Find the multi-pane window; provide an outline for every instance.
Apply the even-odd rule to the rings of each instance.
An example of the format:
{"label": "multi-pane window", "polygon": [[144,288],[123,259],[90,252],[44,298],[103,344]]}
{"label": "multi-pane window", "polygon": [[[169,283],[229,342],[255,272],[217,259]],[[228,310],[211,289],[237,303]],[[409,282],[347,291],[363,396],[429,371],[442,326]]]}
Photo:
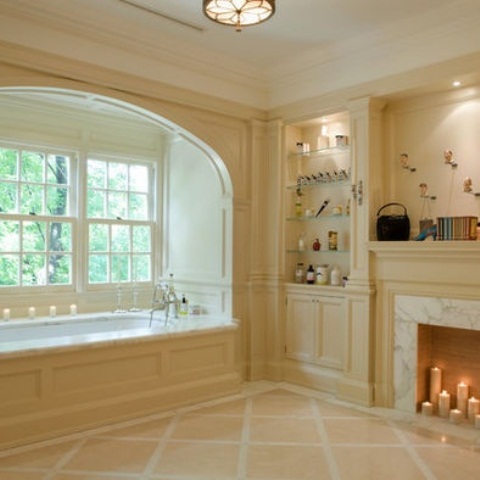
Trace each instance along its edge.
{"label": "multi-pane window", "polygon": [[136,162],[123,162],[116,160],[95,158],[87,160],[87,208],[88,230],[88,281],[92,284],[133,281],[135,282],[151,280],[152,226],[150,207],[151,203],[151,169],[149,165]]}
{"label": "multi-pane window", "polygon": [[[8,147],[0,145],[0,287],[71,286],[75,285],[74,264],[85,269],[82,276],[90,286],[121,282],[139,282],[152,281],[152,238],[153,230],[152,207],[152,165],[146,162],[106,158],[91,158],[86,161],[85,175],[78,171],[80,163],[72,161],[72,155],[61,154],[47,149]],[[83,238],[88,239],[85,251],[88,258],[85,267],[78,262],[80,253],[73,245],[84,245]],[[75,187],[78,181],[78,192],[87,192],[86,198],[79,197]],[[83,205],[78,211],[86,213],[80,219],[75,205]]]}
{"label": "multi-pane window", "polygon": [[73,223],[70,210],[72,190],[71,183],[71,158],[66,155],[38,149],[0,148],[0,287],[11,286],[67,285],[72,283],[72,239]]}

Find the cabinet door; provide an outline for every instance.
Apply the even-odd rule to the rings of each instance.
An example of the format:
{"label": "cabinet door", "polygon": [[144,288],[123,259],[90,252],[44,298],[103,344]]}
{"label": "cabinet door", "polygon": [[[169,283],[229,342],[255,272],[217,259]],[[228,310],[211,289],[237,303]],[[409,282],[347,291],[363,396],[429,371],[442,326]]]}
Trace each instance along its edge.
{"label": "cabinet door", "polygon": [[327,366],[340,369],[343,368],[344,362],[345,327],[343,299],[335,297],[317,297],[315,301],[316,305],[315,328],[315,362]]}
{"label": "cabinet door", "polygon": [[309,362],[313,360],[315,351],[314,330],[314,321],[316,309],[316,305],[311,295],[291,294],[287,298],[286,344],[286,357],[291,359]]}
{"label": "cabinet door", "polygon": [[302,294],[288,294],[287,301],[286,346],[286,357],[292,359],[310,363],[320,364],[328,367],[342,369],[344,362],[345,327],[343,299],[338,297],[332,297]]}

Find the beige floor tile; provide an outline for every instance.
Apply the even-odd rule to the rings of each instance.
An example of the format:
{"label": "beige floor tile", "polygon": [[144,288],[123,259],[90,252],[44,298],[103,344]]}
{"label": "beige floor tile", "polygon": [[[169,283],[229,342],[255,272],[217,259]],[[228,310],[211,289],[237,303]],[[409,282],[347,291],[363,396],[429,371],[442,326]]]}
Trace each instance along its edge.
{"label": "beige floor tile", "polygon": [[205,414],[222,415],[236,415],[240,416],[244,414],[246,406],[246,402],[245,398],[240,400],[230,401],[225,403],[221,403],[216,405],[205,407],[200,408],[196,413],[204,415]]}
{"label": "beige floor tile", "polygon": [[297,480],[325,480],[330,479],[328,468],[322,447],[316,446],[283,446],[261,445],[250,445],[248,449],[247,460],[247,478],[250,480],[256,479]]}
{"label": "beige floor tile", "polygon": [[320,443],[320,438],[315,423],[310,419],[305,418],[279,417],[252,417],[250,423],[250,440],[257,442],[282,442],[305,443]]}
{"label": "beige floor tile", "polygon": [[160,419],[143,422],[134,425],[112,429],[102,434],[102,436],[109,436],[135,438],[139,438],[160,439],[164,434],[171,421],[171,417],[166,419]]}
{"label": "beige floor tile", "polygon": [[473,480],[480,479],[480,452],[456,447],[417,447],[416,450],[423,461],[427,464],[438,480]]}
{"label": "beige floor tile", "polygon": [[22,467],[45,468],[50,468],[55,466],[59,460],[61,460],[65,454],[71,450],[76,443],[68,440],[67,442],[29,450],[22,453],[12,454],[11,456],[0,458],[0,468],[7,467]]}
{"label": "beige floor tile", "polygon": [[185,415],[180,419],[171,436],[172,439],[193,440],[205,440],[240,441],[243,427],[243,417],[234,417],[203,415]]}
{"label": "beige floor tile", "polygon": [[355,419],[333,419],[327,418],[323,420],[329,441],[332,443],[349,444],[378,444],[383,445],[387,444],[398,445],[401,443],[399,439],[391,427],[385,421],[378,419],[361,418]]}
{"label": "beige floor tile", "polygon": [[208,478],[229,477],[236,478],[238,466],[240,446],[231,444],[200,443],[182,442],[170,442],[166,446],[162,453],[161,457],[154,468],[154,472],[165,475],[179,475],[188,476],[192,478]]}
{"label": "beige floor tile", "polygon": [[142,472],[150,459],[158,443],[153,441],[137,441],[110,439],[93,438],[88,440],[70,460],[66,464],[63,469],[68,470],[92,471],[105,472],[103,471],[126,472]]}
{"label": "beige floor tile", "polygon": [[374,416],[367,413],[361,412],[352,407],[350,408],[338,405],[335,405],[329,402],[318,400],[316,404],[322,417],[330,417],[359,418],[357,417],[366,418],[375,418]]}
{"label": "beige floor tile", "polygon": [[6,472],[0,470],[0,479],[3,480],[44,480],[45,476],[45,473],[22,472]]}
{"label": "beige floor tile", "polygon": [[85,472],[83,473],[70,473],[66,474],[62,473],[55,475],[51,480],[139,480],[142,478],[137,475],[132,475],[122,474],[120,477],[117,473],[113,475],[108,473],[102,474],[94,474]]}
{"label": "beige floor tile", "polygon": [[283,417],[288,416],[298,416],[313,417],[313,412],[311,403],[309,398],[293,394],[286,393],[279,394],[261,394],[252,398],[252,414],[260,416],[265,415],[279,416]]}
{"label": "beige floor tile", "polygon": [[426,478],[404,447],[355,447],[334,447],[332,448],[342,480],[425,480]]}

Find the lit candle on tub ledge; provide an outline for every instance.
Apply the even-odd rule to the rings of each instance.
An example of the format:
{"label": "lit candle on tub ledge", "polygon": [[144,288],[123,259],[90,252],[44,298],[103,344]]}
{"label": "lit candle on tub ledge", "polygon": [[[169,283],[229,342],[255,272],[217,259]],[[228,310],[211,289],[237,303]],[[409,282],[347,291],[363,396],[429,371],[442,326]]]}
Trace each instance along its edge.
{"label": "lit candle on tub ledge", "polygon": [[75,304],[71,304],[73,305],[70,305],[70,315],[75,316],[77,313],[77,306]]}
{"label": "lit candle on tub ledge", "polygon": [[468,418],[470,422],[474,422],[475,421],[475,417],[479,415],[480,413],[480,400],[479,400],[472,396],[468,401]]}
{"label": "lit candle on tub ledge", "polygon": [[11,312],[9,308],[4,308],[3,311],[3,320],[7,321],[11,319],[10,318]]}
{"label": "lit candle on tub ledge", "polygon": [[422,415],[427,416],[431,416],[433,413],[433,403],[426,401],[422,403],[421,410]]}
{"label": "lit candle on tub ledge", "polygon": [[430,397],[429,399],[431,403],[436,404],[438,403],[438,396],[441,392],[441,375],[442,373],[440,369],[436,367],[430,368]]}
{"label": "lit candle on tub ledge", "polygon": [[461,410],[457,409],[451,409],[449,415],[449,421],[454,424],[459,424],[462,420],[464,418],[463,413]]}
{"label": "lit candle on tub ledge", "polygon": [[443,390],[439,395],[439,416],[443,418],[448,418],[450,410],[450,399],[451,399],[450,395],[447,391]]}
{"label": "lit candle on tub ledge", "polygon": [[50,317],[55,317],[56,315],[56,306],[50,306],[49,309],[49,313]]}
{"label": "lit candle on tub ledge", "polygon": [[28,317],[29,319],[33,319],[35,318],[35,314],[36,312],[35,307],[29,307],[28,312]]}
{"label": "lit candle on tub ledge", "polygon": [[461,382],[457,387],[457,409],[461,411],[463,415],[464,418],[468,417],[467,416],[467,409],[468,401],[469,387],[463,382]]}
{"label": "lit candle on tub ledge", "polygon": [[480,429],[480,414],[476,414],[478,415],[475,415],[475,428],[476,428]]}

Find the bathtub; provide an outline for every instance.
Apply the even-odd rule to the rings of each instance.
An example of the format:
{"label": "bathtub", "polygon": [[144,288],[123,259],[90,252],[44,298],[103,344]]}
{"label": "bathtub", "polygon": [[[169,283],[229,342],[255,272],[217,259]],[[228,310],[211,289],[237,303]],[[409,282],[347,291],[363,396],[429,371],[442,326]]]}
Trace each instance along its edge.
{"label": "bathtub", "polygon": [[28,320],[13,320],[0,323],[0,448],[6,448],[156,412],[239,392],[241,383],[236,354],[238,322],[229,318],[204,315],[187,317],[166,321],[156,312],[150,328],[150,312],[116,314],[106,313]]}

